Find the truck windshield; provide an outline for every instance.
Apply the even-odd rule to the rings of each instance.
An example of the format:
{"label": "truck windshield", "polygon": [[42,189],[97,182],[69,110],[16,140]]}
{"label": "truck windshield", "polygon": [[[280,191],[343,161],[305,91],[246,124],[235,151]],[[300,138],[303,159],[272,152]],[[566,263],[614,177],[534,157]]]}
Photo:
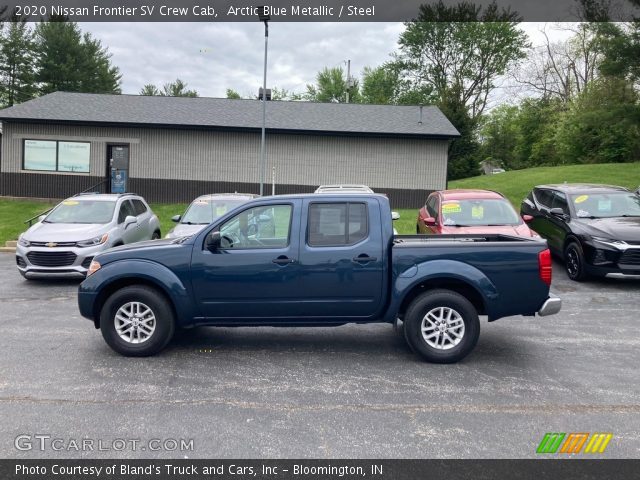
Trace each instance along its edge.
{"label": "truck windshield", "polygon": [[504,199],[463,199],[461,200],[447,200],[443,202],[441,207],[442,219],[443,224],[449,226],[498,226],[517,225],[523,222],[508,201]]}
{"label": "truck windshield", "polygon": [[640,196],[634,194],[629,192],[622,192],[618,193],[575,194],[569,196],[576,212],[576,216],[581,218],[633,217],[640,217]]}
{"label": "truck windshield", "polygon": [[246,200],[211,200],[204,199],[200,200],[195,200],[188,208],[180,222],[186,224],[209,224],[232,209],[246,202]]}
{"label": "truck windshield", "polygon": [[45,223],[72,223],[95,224],[104,224],[108,223],[112,220],[116,202],[107,200],[85,200],[69,199],[62,202],[51,211],[44,220]]}

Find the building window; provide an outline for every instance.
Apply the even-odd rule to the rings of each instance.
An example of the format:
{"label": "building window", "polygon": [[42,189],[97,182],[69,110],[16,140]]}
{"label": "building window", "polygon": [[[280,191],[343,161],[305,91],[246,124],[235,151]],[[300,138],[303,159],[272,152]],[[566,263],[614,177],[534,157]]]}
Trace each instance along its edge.
{"label": "building window", "polygon": [[55,141],[47,140],[24,140],[24,170],[49,171],[80,173],[90,173],[90,142],[84,142]]}

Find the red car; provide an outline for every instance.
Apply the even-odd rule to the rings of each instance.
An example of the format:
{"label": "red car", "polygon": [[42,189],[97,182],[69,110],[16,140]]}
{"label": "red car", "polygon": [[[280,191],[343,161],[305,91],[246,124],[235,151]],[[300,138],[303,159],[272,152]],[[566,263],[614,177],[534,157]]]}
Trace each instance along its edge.
{"label": "red car", "polygon": [[529,237],[539,237],[525,224],[533,218],[526,214],[522,219],[517,213],[508,200],[499,193],[486,190],[459,190],[434,191],[428,198],[425,205],[419,210],[416,230],[418,234],[449,234],[453,233],[468,234],[476,233],[481,234],[493,233]]}

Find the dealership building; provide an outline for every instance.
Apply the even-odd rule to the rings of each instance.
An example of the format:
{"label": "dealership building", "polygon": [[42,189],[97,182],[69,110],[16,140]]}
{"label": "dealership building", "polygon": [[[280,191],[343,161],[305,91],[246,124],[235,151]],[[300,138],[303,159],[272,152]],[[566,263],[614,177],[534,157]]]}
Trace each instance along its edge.
{"label": "dealership building", "polygon": [[[56,92],[0,111],[2,134],[0,165],[0,196],[63,198],[85,190],[108,192],[133,191],[154,202],[188,202],[200,194],[232,192],[259,193],[262,102],[256,100],[89,94]],[[430,191],[446,188],[448,147],[450,140],[460,135],[437,107],[404,106],[268,101],[266,107],[266,137],[265,194],[271,194],[273,181],[276,194],[312,192],[319,184],[353,183],[366,184],[389,197],[394,207],[416,207],[422,204]]]}

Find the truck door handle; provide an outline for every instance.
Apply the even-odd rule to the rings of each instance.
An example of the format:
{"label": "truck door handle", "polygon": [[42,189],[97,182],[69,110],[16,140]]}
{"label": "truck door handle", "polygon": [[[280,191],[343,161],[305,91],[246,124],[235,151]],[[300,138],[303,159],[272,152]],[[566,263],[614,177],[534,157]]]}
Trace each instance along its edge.
{"label": "truck door handle", "polygon": [[371,262],[375,262],[377,259],[376,257],[372,257],[368,255],[363,253],[353,258],[352,261],[356,263],[363,264]]}
{"label": "truck door handle", "polygon": [[273,263],[280,265],[287,265],[295,262],[295,260],[289,258],[284,255],[282,255],[272,260]]}

